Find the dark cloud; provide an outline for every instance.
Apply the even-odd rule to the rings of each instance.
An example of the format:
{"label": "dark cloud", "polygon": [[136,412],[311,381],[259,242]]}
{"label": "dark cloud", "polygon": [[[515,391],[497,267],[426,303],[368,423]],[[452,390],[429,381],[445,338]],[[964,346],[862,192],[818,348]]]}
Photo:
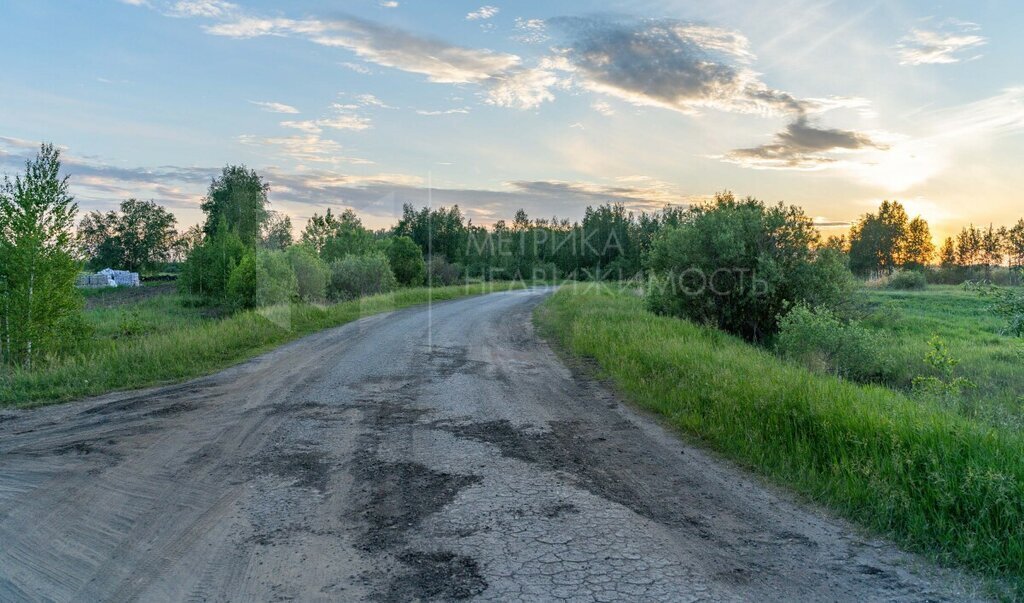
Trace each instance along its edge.
{"label": "dark cloud", "polygon": [[838,160],[828,153],[843,150],[856,150],[868,148],[887,149],[886,145],[874,141],[865,134],[848,130],[822,128],[812,125],[806,115],[801,115],[783,131],[776,134],[772,142],[760,146],[733,150],[724,156],[725,160],[747,167],[781,169],[819,169],[834,163]]}
{"label": "dark cloud", "polygon": [[749,66],[753,58],[746,38],[737,32],[671,19],[625,19],[605,17],[559,17],[548,22],[566,33],[571,43],[563,56],[573,67],[584,85],[595,90],[615,95],[635,103],[661,106],[686,112],[705,107],[745,113],[800,111],[800,102],[789,94],[768,88]]}

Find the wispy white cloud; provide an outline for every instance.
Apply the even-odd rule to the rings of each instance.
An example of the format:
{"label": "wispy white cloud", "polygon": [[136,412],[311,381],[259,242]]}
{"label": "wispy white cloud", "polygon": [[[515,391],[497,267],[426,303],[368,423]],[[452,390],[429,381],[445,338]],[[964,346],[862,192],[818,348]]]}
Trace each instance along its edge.
{"label": "wispy white cloud", "polygon": [[615,110],[608,102],[604,101],[596,101],[591,104],[592,109],[604,116],[610,116],[615,114]]}
{"label": "wispy white cloud", "polygon": [[180,0],[171,5],[170,14],[175,16],[188,17],[200,17],[213,18],[226,16],[234,12],[238,9],[238,5],[233,3],[221,0]]}
{"label": "wispy white cloud", "polygon": [[466,114],[470,113],[469,108],[455,108],[444,110],[415,110],[416,114],[427,116],[452,115],[453,114]]}
{"label": "wispy white cloud", "polygon": [[517,33],[511,37],[514,40],[526,44],[539,44],[549,40],[546,23],[543,19],[526,19],[521,17],[517,17],[514,22],[514,27]]}
{"label": "wispy white cloud", "polygon": [[399,2],[395,0],[382,0],[379,4],[380,7],[385,8],[395,8],[399,7]]}
{"label": "wispy white cloud", "polygon": [[313,19],[299,20],[242,16],[205,27],[210,34],[238,38],[249,38],[263,36],[302,36],[319,45],[348,49],[363,59],[377,64],[427,76],[428,80],[440,83],[479,83],[518,65],[521,61],[518,56],[481,49],[472,49],[453,45],[431,38],[423,37],[398,29],[353,18],[325,21]]}
{"label": "wispy white cloud", "polygon": [[371,74],[372,70],[364,65],[356,63],[350,62],[343,62],[338,64],[342,65],[341,66],[354,72],[365,75]]}
{"label": "wispy white cloud", "polygon": [[250,100],[249,102],[259,107],[265,111],[274,113],[291,114],[297,114],[301,112],[298,109],[292,106],[283,103],[267,101],[258,101]]}
{"label": "wispy white cloud", "polygon": [[282,127],[298,130],[310,134],[320,134],[324,129],[347,130],[352,130],[359,131],[368,129],[373,126],[368,118],[361,116],[349,114],[340,114],[315,120],[292,120],[279,122]]}
{"label": "wispy white cloud", "polygon": [[490,19],[500,12],[500,8],[489,5],[485,5],[474,11],[467,14],[465,18],[467,20],[485,20]]}
{"label": "wispy white cloud", "polygon": [[944,24],[942,28],[934,30],[914,29],[897,44],[901,65],[948,64],[979,58],[981,54],[963,55],[966,51],[977,48],[987,43],[987,39],[977,33],[981,28],[972,22],[951,21]]}
{"label": "wispy white cloud", "polygon": [[393,107],[385,103],[374,95],[367,93],[356,95],[355,97],[360,106],[369,106],[381,108],[392,109]]}

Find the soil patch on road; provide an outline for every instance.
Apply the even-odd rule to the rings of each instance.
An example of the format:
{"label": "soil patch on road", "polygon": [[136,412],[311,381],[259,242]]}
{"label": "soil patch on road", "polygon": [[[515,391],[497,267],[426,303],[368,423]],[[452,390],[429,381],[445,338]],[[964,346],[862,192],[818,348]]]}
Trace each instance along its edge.
{"label": "soil patch on road", "polygon": [[396,602],[434,600],[464,600],[480,594],[486,589],[487,583],[481,575],[477,562],[469,557],[448,552],[408,552],[399,556],[399,560],[412,570],[409,574],[395,579],[387,593],[381,595],[381,600],[389,603]]}

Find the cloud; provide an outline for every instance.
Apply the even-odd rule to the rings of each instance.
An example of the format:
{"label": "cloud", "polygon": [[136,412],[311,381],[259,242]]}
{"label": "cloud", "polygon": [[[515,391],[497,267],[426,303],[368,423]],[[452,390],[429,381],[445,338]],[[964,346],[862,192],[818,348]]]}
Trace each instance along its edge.
{"label": "cloud", "polygon": [[359,104],[363,106],[370,106],[389,109],[395,108],[389,105],[388,105],[372,94],[360,94],[355,97]]}
{"label": "cloud", "polygon": [[250,100],[249,102],[259,107],[265,111],[274,113],[291,114],[297,114],[301,112],[294,107],[283,103],[263,101],[256,101]]}
{"label": "cloud", "polygon": [[787,93],[771,89],[761,81],[750,65],[754,59],[747,38],[738,32],[670,19],[623,20],[600,17],[562,17],[547,21],[567,33],[570,43],[562,55],[571,65],[574,75],[585,88],[620,98],[638,105],[655,106],[693,114],[704,108],[743,113],[775,114],[801,110],[800,102]]}
{"label": "cloud", "polygon": [[500,10],[498,7],[487,5],[485,5],[474,11],[467,14],[465,18],[467,20],[486,20],[491,18],[497,14]]}
{"label": "cloud", "polygon": [[825,168],[837,162],[834,153],[871,149],[887,150],[889,145],[873,141],[867,134],[847,130],[823,128],[812,125],[806,116],[800,116],[783,130],[775,135],[772,142],[760,146],[733,150],[721,157],[726,161],[746,167],[761,169],[781,169],[814,170]]}
{"label": "cloud", "polygon": [[370,163],[364,160],[342,156],[343,146],[332,140],[322,138],[317,132],[307,132],[300,135],[277,137],[263,137],[251,135],[244,135],[237,137],[240,143],[251,146],[271,148],[289,158],[301,162],[326,163],[336,164],[345,163]]}
{"label": "cloud", "polygon": [[466,114],[470,113],[469,108],[452,108],[454,109],[442,110],[415,110],[416,114],[427,116],[433,116],[457,114]]}
{"label": "cloud", "polygon": [[232,13],[238,9],[237,5],[230,2],[219,0],[181,0],[176,2],[171,6],[170,13],[173,16],[188,17],[203,17],[210,18],[226,16]]}
{"label": "cloud", "polygon": [[541,19],[525,19],[518,16],[514,22],[514,27],[517,33],[511,37],[514,40],[526,44],[539,44],[547,41],[549,37],[546,32],[547,28],[545,21]]}
{"label": "cloud", "polygon": [[367,75],[373,72],[370,70],[367,66],[356,63],[350,62],[343,62],[339,64],[345,68],[360,74]]}
{"label": "cloud", "polygon": [[623,203],[633,210],[646,211],[658,210],[668,205],[688,204],[703,198],[685,194],[674,185],[640,175],[616,178],[613,184],[601,184],[586,182],[573,182],[548,180],[530,181],[514,181],[506,183],[515,191],[546,199],[575,202],[582,206],[609,203]]}
{"label": "cloud", "polygon": [[554,95],[550,89],[560,81],[551,64],[542,61],[541,65],[536,68],[513,70],[493,77],[489,82],[486,93],[486,103],[497,106],[522,109],[530,109],[535,108],[545,102],[554,100]]}
{"label": "cloud", "polygon": [[[343,173],[345,162],[358,171],[360,160],[340,158],[341,145],[312,136],[265,138],[245,135],[239,141],[255,147],[286,148],[295,156],[310,162],[310,167],[256,167],[271,185],[270,199],[275,208],[284,211],[298,221],[304,221],[312,211],[341,205],[354,208],[380,226],[391,224],[400,216],[403,203],[445,205],[457,204],[476,224],[487,224],[499,219],[509,219],[516,208],[523,208],[532,216],[549,217],[554,214],[573,219],[581,219],[585,206],[611,202],[623,203],[632,210],[656,210],[668,203],[688,203],[702,198],[686,195],[674,185],[642,176],[630,176],[599,183],[558,181],[518,181],[506,183],[497,188],[427,188],[422,176],[397,173]],[[201,219],[198,206],[212,178],[220,175],[220,167],[118,167],[64,153],[65,171],[71,174],[71,187],[83,210],[110,209],[126,197],[151,198],[162,204],[185,211],[184,216]],[[0,136],[0,165],[22,170],[25,161],[38,149],[38,143]],[[188,227],[188,220],[181,219],[178,227]]]}
{"label": "cloud", "polygon": [[967,22],[953,21],[946,23],[944,29],[935,30],[913,29],[897,45],[901,65],[948,64],[979,58],[981,54],[963,58],[963,52],[987,44],[987,39],[975,33],[980,30],[978,25]]}
{"label": "cloud", "polygon": [[472,49],[452,45],[436,39],[419,36],[402,30],[354,18],[325,21],[312,19],[300,20],[243,16],[205,27],[206,32],[216,35],[238,38],[249,38],[261,36],[300,36],[323,46],[345,48],[363,59],[377,64],[427,76],[429,81],[441,83],[479,83],[520,64],[520,58],[512,54],[499,53],[484,49]]}
{"label": "cloud", "polygon": [[337,116],[329,117],[316,120],[283,121],[279,123],[283,127],[298,130],[310,134],[320,134],[324,129],[347,130],[353,130],[358,131],[367,129],[372,127],[368,118],[352,115],[339,115]]}
{"label": "cloud", "polygon": [[606,116],[610,116],[615,114],[615,110],[608,102],[604,101],[595,101],[591,106],[595,111],[602,115]]}
{"label": "cloud", "polygon": [[379,4],[380,7],[385,8],[396,8],[399,6],[399,2],[392,0],[382,0]]}

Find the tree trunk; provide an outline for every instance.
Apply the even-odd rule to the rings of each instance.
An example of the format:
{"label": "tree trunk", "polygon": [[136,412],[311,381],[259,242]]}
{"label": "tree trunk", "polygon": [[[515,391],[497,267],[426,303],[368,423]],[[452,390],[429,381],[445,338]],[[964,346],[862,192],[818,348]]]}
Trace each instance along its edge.
{"label": "tree trunk", "polygon": [[32,367],[33,327],[32,318],[35,270],[35,257],[30,267],[29,274],[29,281],[27,307],[26,334],[26,353],[25,364],[26,370],[30,371]]}

